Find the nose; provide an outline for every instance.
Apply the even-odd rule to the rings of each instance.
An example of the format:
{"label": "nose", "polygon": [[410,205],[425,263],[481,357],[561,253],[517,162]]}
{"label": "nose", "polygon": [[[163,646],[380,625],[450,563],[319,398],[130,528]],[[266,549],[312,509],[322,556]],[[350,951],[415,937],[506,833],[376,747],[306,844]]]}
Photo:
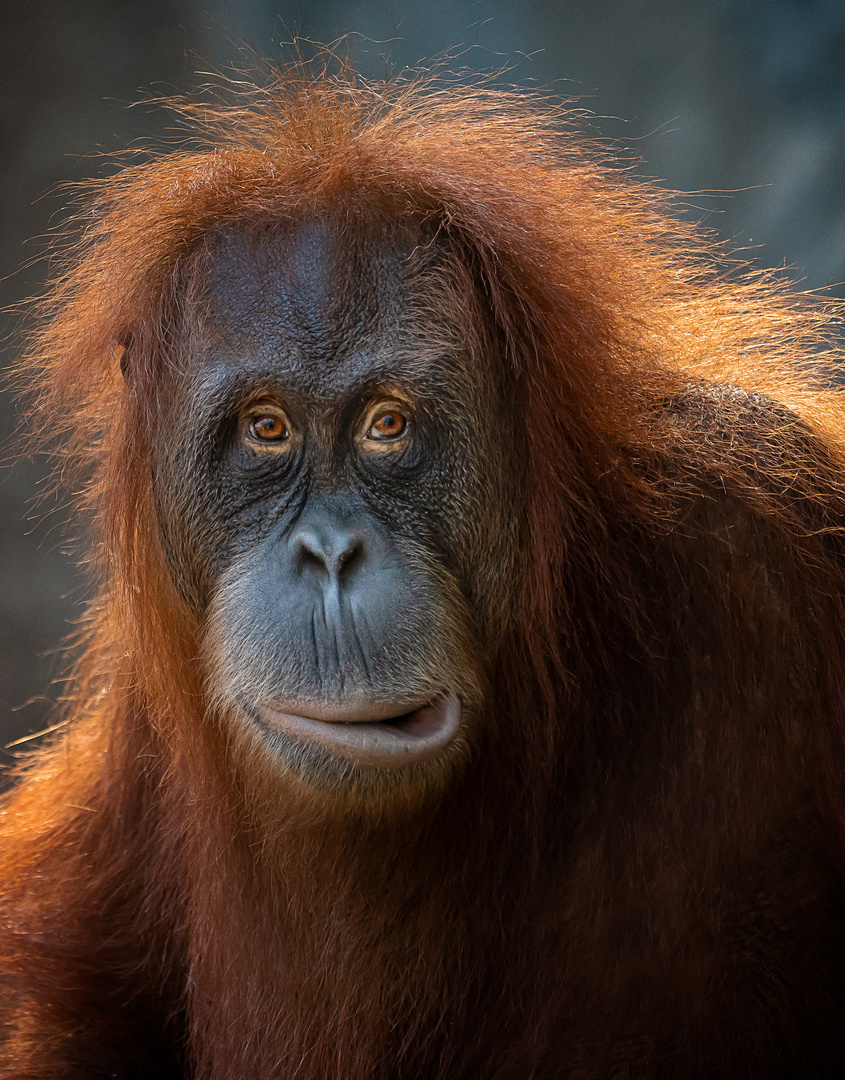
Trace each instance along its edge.
{"label": "nose", "polygon": [[311,575],[326,583],[334,581],[339,585],[348,584],[365,560],[365,546],[363,534],[355,525],[324,520],[300,521],[290,537],[290,548],[296,567],[303,576]]}

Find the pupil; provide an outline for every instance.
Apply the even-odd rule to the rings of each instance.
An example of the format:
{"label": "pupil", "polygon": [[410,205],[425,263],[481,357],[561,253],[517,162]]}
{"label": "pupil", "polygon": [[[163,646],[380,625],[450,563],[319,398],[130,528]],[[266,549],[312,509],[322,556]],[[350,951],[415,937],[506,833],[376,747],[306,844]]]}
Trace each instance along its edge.
{"label": "pupil", "polygon": [[399,413],[387,412],[381,417],[376,426],[379,431],[383,434],[390,435],[396,434],[402,427],[403,423],[403,419]]}

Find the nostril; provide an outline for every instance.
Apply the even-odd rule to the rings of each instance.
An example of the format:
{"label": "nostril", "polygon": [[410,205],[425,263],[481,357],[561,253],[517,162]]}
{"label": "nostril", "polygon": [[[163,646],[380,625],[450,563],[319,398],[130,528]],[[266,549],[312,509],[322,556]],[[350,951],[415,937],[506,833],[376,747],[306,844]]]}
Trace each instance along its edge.
{"label": "nostril", "polygon": [[301,570],[307,570],[328,571],[325,555],[318,549],[310,545],[304,539],[300,539],[296,547],[296,556],[298,565]]}
{"label": "nostril", "polygon": [[363,555],[364,547],[362,541],[354,537],[345,549],[338,554],[337,559],[337,572],[339,577],[346,578],[350,577],[355,571],[363,560]]}

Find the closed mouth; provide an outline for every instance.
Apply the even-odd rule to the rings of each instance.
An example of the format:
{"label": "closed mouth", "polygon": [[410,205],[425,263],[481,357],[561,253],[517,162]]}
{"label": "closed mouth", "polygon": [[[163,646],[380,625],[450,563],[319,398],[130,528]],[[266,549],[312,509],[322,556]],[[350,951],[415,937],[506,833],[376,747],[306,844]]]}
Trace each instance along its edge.
{"label": "closed mouth", "polygon": [[419,705],[401,703],[356,701],[345,705],[308,702],[267,703],[258,708],[258,719],[269,730],[285,734],[299,742],[309,743],[360,764],[395,766],[422,761],[435,756],[453,740],[460,728],[461,706],[455,694],[445,694]]}

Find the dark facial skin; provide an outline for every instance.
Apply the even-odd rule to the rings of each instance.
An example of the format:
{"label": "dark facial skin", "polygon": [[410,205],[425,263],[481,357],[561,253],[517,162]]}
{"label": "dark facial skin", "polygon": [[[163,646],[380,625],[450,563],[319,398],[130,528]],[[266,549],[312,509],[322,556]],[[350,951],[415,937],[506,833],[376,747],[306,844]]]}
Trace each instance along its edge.
{"label": "dark facial skin", "polygon": [[472,720],[484,678],[482,658],[495,631],[493,610],[509,577],[514,479],[506,394],[496,383],[493,362],[470,361],[468,346],[441,313],[449,289],[448,260],[439,248],[399,233],[371,245],[339,237],[328,223],[316,221],[257,237],[223,232],[213,240],[202,327],[171,386],[165,389],[154,463],[155,491],[164,543],[175,584],[205,626],[210,693],[217,707],[255,724],[279,759],[308,779],[324,782],[410,768],[433,769],[472,741]]}

